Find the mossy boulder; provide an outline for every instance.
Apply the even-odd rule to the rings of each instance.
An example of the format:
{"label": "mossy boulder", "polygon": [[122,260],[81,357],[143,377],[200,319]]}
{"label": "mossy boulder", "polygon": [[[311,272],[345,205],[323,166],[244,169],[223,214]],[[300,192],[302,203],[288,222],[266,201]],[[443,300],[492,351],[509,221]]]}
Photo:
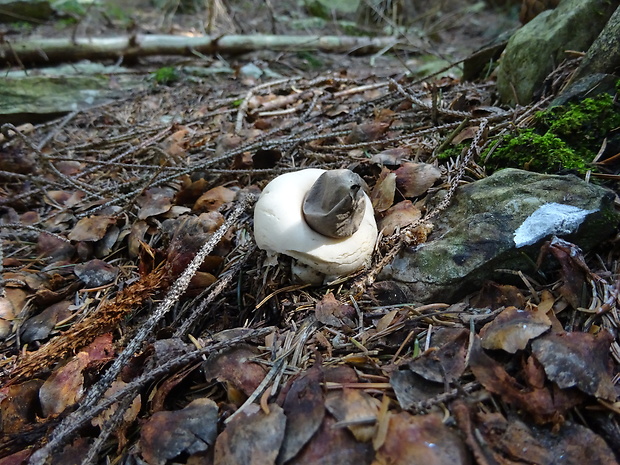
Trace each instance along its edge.
{"label": "mossy boulder", "polygon": [[536,273],[535,265],[542,243],[555,235],[566,239],[587,250],[599,244],[614,232],[620,219],[613,206],[614,193],[604,188],[584,181],[572,175],[547,175],[506,168],[489,177],[459,188],[450,206],[442,213],[428,242],[417,247],[404,250],[382,273],[381,279],[390,281],[390,285],[401,290],[408,298],[418,302],[454,302],[469,292],[478,288],[487,280],[506,281],[511,275],[502,270],[522,271],[526,273]]}
{"label": "mossy boulder", "polygon": [[518,130],[504,138],[499,147],[492,151],[490,156],[483,154],[482,158],[486,160],[486,167],[491,171],[504,167],[524,168],[532,171],[545,172],[571,171],[582,174],[593,168],[591,163],[602,145],[604,139],[609,138],[614,130],[620,127],[620,113],[612,95],[604,93],[592,98],[587,98],[579,102],[556,106],[536,114],[531,128]]}
{"label": "mossy boulder", "polygon": [[516,32],[509,41],[499,66],[497,84],[502,101],[511,104],[529,104],[539,90],[548,74],[566,58],[565,50],[586,51],[595,40],[618,5],[616,1],[600,0],[563,0],[555,10],[543,12]]}

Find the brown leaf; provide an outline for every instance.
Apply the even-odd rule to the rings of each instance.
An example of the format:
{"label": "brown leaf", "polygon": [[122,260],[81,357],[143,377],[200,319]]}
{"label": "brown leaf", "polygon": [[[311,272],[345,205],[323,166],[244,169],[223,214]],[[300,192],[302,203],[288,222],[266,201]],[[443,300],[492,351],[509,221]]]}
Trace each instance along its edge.
{"label": "brown leaf", "polygon": [[540,423],[561,421],[565,412],[582,402],[583,398],[578,391],[572,390],[568,391],[560,389],[556,386],[540,389],[533,387],[527,388],[519,384],[516,379],[510,376],[499,363],[484,353],[479,338],[476,338],[470,353],[470,368],[479,382],[490,392],[498,395],[506,402],[522,409],[532,415],[536,422]]}
{"label": "brown leaf", "polygon": [[75,265],[74,270],[75,275],[89,288],[99,287],[112,282],[115,280],[119,272],[118,268],[103,261],[104,260],[95,259],[84,263]]}
{"label": "brown leaf", "polygon": [[0,458],[0,465],[26,465],[29,459],[33,452],[33,449],[28,448],[10,455]]}
{"label": "brown leaf", "polygon": [[394,166],[398,166],[408,159],[412,154],[412,149],[409,147],[398,147],[394,148],[388,149],[377,154],[372,156],[371,161],[376,164]]}
{"label": "brown leaf", "polygon": [[211,356],[204,362],[203,367],[206,379],[216,379],[221,382],[226,382],[231,384],[248,396],[255,390],[265,377],[266,372],[262,365],[261,365],[250,360],[254,358],[258,355],[258,351],[249,345],[238,345],[220,353]]}
{"label": "brown leaf", "polygon": [[372,202],[373,207],[376,212],[383,212],[392,206],[396,189],[396,175],[388,169],[384,167],[381,172],[377,181],[370,194],[370,198]]}
{"label": "brown leaf", "polygon": [[322,323],[331,326],[339,328],[346,326],[350,328],[354,328],[355,324],[353,320],[356,314],[355,310],[352,306],[341,303],[335,298],[332,292],[329,292],[323,299],[316,304],[315,313],[317,320]]}
{"label": "brown leaf", "polygon": [[371,440],[375,432],[375,424],[379,407],[379,403],[376,399],[362,391],[355,389],[345,388],[341,390],[329,393],[326,399],[325,405],[328,411],[335,417],[338,422],[351,423],[347,427],[359,442],[367,442]]}
{"label": "brown leaf", "polygon": [[561,388],[569,388],[575,386],[585,393],[610,401],[616,401],[616,393],[610,374],[611,359],[609,353],[610,345],[614,339],[610,333],[604,330],[596,334],[575,332],[545,335],[535,340],[532,344],[533,353],[543,366],[547,376]]}
{"label": "brown leaf", "polygon": [[504,307],[508,307],[513,306],[519,308],[525,308],[526,300],[521,292],[516,286],[500,284],[490,281],[486,281],[483,285],[481,290],[472,301],[473,308],[487,308],[494,310]]}
{"label": "brown leaf", "polygon": [[21,433],[25,428],[36,420],[39,403],[38,400],[38,395],[42,382],[39,380],[31,380],[23,383],[9,386],[0,390],[0,423],[2,434]]}
{"label": "brown leaf", "polygon": [[38,235],[37,244],[37,250],[43,259],[44,258],[50,259],[50,262],[67,261],[71,259],[75,253],[76,250],[74,245],[48,234],[42,233]]}
{"label": "brown leaf", "polygon": [[346,138],[345,140],[347,144],[354,144],[362,142],[369,142],[378,140],[387,130],[391,124],[391,121],[370,121],[372,122],[362,123],[353,127],[350,134]]}
{"label": "brown leaf", "polygon": [[494,458],[501,464],[514,464],[518,463],[539,464],[561,463],[566,464],[608,464],[612,465],[618,463],[612,451],[602,438],[594,433],[588,428],[567,421],[554,430],[537,427],[529,427],[521,421],[515,418],[508,421],[497,413],[478,414],[478,430],[491,450]]}
{"label": "brown leaf", "polygon": [[297,456],[288,462],[287,465],[314,465],[318,464],[357,465],[369,465],[373,457],[373,452],[372,445],[368,443],[356,441],[354,437],[348,432],[346,428],[336,427],[336,422],[331,416],[326,415],[319,429]]}
{"label": "brown leaf", "polygon": [[69,240],[80,241],[96,241],[103,238],[109,226],[116,223],[116,219],[108,216],[91,216],[80,220],[79,220],[68,236]]}
{"label": "brown leaf", "polygon": [[236,465],[240,464],[257,465],[267,465],[274,464],[283,440],[286,422],[286,418],[281,407],[275,404],[269,404],[269,413],[265,413],[254,404],[249,408],[238,415],[230,421],[223,432],[218,436],[215,446],[215,462],[219,465]]}
{"label": "brown leaf", "polygon": [[508,307],[499,314],[494,320],[487,324],[481,329],[480,334],[482,342],[482,347],[486,349],[501,349],[510,353],[525,349],[530,340],[534,339],[548,330],[551,326],[551,322],[545,313],[534,308],[529,310],[523,310],[513,307]]}
{"label": "brown leaf", "polygon": [[385,236],[394,234],[396,231],[410,225],[421,218],[421,212],[419,208],[413,205],[413,203],[409,200],[405,200],[396,204],[387,210],[384,216],[379,222],[378,226]]}
{"label": "brown leaf", "polygon": [[16,312],[12,304],[8,298],[4,297],[0,297],[0,339],[6,338],[11,332],[12,325],[11,321],[15,318]]}
{"label": "brown leaf", "polygon": [[278,458],[278,464],[282,464],[295,457],[320,427],[325,416],[324,393],[321,384],[323,380],[323,373],[319,362],[318,362],[300,377],[294,380],[286,395],[283,406],[287,419],[285,437]]}
{"label": "brown leaf", "polygon": [[409,363],[409,367],[411,371],[430,381],[439,382],[450,382],[459,378],[465,369],[466,365],[466,352],[469,340],[469,331],[461,328],[441,328],[433,334],[432,341],[433,347],[423,353],[416,359]]}
{"label": "brown leaf", "polygon": [[480,128],[477,126],[469,126],[463,130],[452,140],[451,145],[457,145],[466,140],[473,139]]}
{"label": "brown leaf", "polygon": [[143,194],[138,197],[137,204],[141,207],[138,213],[138,218],[142,220],[168,212],[172,206],[172,201],[176,192],[172,188],[166,187],[155,187],[146,190]]}
{"label": "brown leaf", "polygon": [[419,196],[427,192],[441,176],[441,171],[431,164],[407,162],[396,170],[396,183],[398,191],[406,198],[410,198]]}
{"label": "brown leaf", "polygon": [[395,370],[390,377],[390,384],[393,389],[399,404],[402,409],[408,410],[429,399],[444,392],[444,385],[429,381],[409,370]]}
{"label": "brown leaf", "polygon": [[[126,433],[127,428],[136,420],[141,408],[141,396],[137,395],[133,400],[130,406],[124,412],[122,422],[116,428],[114,432],[118,442],[118,450],[123,450],[127,442]],[[106,422],[114,415],[118,408],[118,403],[114,403],[107,409],[90,421],[92,425],[103,429]],[[103,398],[105,399],[111,396],[117,392],[122,391],[128,384],[119,379],[114,381],[106,391]]]}
{"label": "brown leaf", "polygon": [[65,300],[52,305],[48,307],[39,314],[30,318],[24,322],[20,329],[20,336],[22,341],[28,343],[35,341],[46,339],[57,323],[69,317],[72,313],[69,309],[71,302]]}
{"label": "brown leaf", "polygon": [[182,410],[157,412],[150,417],[142,427],[140,437],[140,448],[144,459],[150,465],[165,465],[169,459],[173,459],[181,454],[186,453],[190,454],[209,449],[215,442],[217,434],[218,406],[213,401],[207,398],[201,398],[193,401]]}
{"label": "brown leaf", "polygon": [[[170,272],[172,276],[177,276],[183,272],[202,246],[209,238],[212,233],[223,224],[224,218],[222,214],[218,212],[209,212],[201,214],[197,217],[191,216],[182,217],[177,221],[175,220],[176,227],[169,245],[167,253],[167,260]],[[230,242],[225,237],[216,247],[213,253],[224,255]]]}
{"label": "brown leaf", "polygon": [[64,365],[56,369],[43,384],[39,392],[39,397],[44,418],[45,417],[63,412],[65,408],[75,403],[82,397],[84,390],[84,370],[93,362],[108,359],[113,352],[111,333],[96,338],[93,342]]}
{"label": "brown leaf", "polygon": [[210,212],[219,210],[224,205],[233,201],[237,195],[237,191],[223,186],[219,186],[209,190],[200,196],[194,204],[193,207],[193,211],[200,212]]}
{"label": "brown leaf", "polygon": [[390,415],[387,435],[385,441],[378,450],[373,465],[406,464],[440,465],[451,464],[470,464],[469,455],[463,442],[456,433],[449,429],[442,421],[440,416],[436,414],[420,415],[414,416],[402,411],[402,413]]}

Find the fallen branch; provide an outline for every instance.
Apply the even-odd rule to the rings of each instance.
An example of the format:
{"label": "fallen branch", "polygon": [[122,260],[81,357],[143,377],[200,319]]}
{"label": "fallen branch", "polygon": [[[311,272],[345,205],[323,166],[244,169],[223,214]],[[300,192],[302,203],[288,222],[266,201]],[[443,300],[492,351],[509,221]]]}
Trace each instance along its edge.
{"label": "fallen branch", "polygon": [[85,59],[93,60],[112,59],[133,59],[139,57],[157,55],[182,55],[237,54],[260,50],[289,51],[293,52],[306,51],[318,51],[338,53],[369,54],[397,45],[397,40],[392,37],[375,37],[329,36],[239,35],[190,37],[169,35],[139,35],[102,38],[45,38],[11,42],[5,39],[0,45],[0,57],[5,63],[14,64],[24,63],[31,64],[42,64],[73,61]]}

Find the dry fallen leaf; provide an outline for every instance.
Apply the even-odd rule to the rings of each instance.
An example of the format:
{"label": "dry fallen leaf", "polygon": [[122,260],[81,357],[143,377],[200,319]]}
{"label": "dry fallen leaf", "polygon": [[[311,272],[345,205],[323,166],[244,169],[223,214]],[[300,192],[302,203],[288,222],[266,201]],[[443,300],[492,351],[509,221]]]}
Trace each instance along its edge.
{"label": "dry fallen leaf", "polygon": [[23,432],[26,427],[36,420],[39,406],[38,395],[42,382],[39,380],[30,380],[23,383],[9,386],[0,390],[0,430],[4,435]]}
{"label": "dry fallen leaf", "polygon": [[142,220],[168,212],[172,206],[172,201],[176,192],[172,188],[166,187],[155,187],[146,190],[137,200],[137,204],[141,207],[138,213],[138,218]]}
{"label": "dry fallen leaf", "polygon": [[270,404],[268,414],[261,410],[255,403],[228,422],[225,430],[218,436],[215,445],[215,454],[214,463],[221,465],[270,465],[274,464],[283,440],[286,422],[286,418],[281,407],[275,404]]}
{"label": "dry fallen leaf", "polygon": [[383,231],[383,234],[387,236],[394,234],[398,230],[410,225],[421,218],[421,212],[419,208],[414,205],[410,200],[405,200],[396,204],[387,210],[383,218],[379,221],[378,228]]}
{"label": "dry fallen leaf", "polygon": [[315,363],[311,368],[298,378],[293,381],[287,393],[283,404],[283,408],[287,418],[285,437],[278,458],[278,464],[282,464],[295,457],[320,427],[325,415],[324,394],[321,384],[323,380],[323,374],[320,363]]}
{"label": "dry fallen leaf", "polygon": [[582,402],[584,397],[576,390],[563,390],[554,385],[547,388],[537,388],[533,386],[527,387],[520,384],[514,377],[510,376],[503,366],[485,353],[477,336],[470,352],[470,368],[477,379],[489,392],[499,395],[504,401],[528,412],[534,419],[538,423],[552,422],[557,423],[562,421],[564,413]]}
{"label": "dry fallen leaf", "polygon": [[391,126],[391,121],[373,121],[354,125],[350,133],[345,140],[347,144],[354,144],[362,142],[370,142],[379,139],[387,130]]}
{"label": "dry fallen leaf", "polygon": [[427,192],[429,188],[433,186],[437,180],[441,179],[441,171],[436,167],[432,165],[424,163],[419,163],[407,162],[395,171],[396,177],[396,183],[398,191],[406,198],[410,198],[419,196]]}
{"label": "dry fallen leaf", "polygon": [[387,435],[384,442],[378,450],[373,465],[404,464],[443,465],[449,464],[453,465],[466,464],[470,463],[469,453],[460,437],[443,423],[440,416],[436,414],[420,415],[416,416],[403,412],[390,415]]}
{"label": "dry fallen leaf", "polygon": [[22,341],[28,343],[45,339],[47,338],[52,330],[59,321],[63,321],[73,313],[69,309],[71,302],[65,300],[49,306],[40,313],[26,320],[20,328],[20,336]]}
{"label": "dry fallen leaf", "polygon": [[356,314],[354,307],[342,303],[337,300],[332,292],[330,292],[320,301],[316,303],[315,314],[318,321],[324,324],[338,328],[347,327],[351,329],[355,327],[354,319]]}
{"label": "dry fallen leaf", "polygon": [[68,239],[75,241],[97,241],[103,238],[109,226],[116,223],[116,219],[108,216],[95,216],[80,219],[68,236]]}
{"label": "dry fallen leaf", "polygon": [[163,411],[154,413],[142,427],[140,435],[140,447],[144,460],[150,465],[165,465],[168,461],[184,453],[191,454],[209,449],[215,443],[217,434],[218,408],[215,402],[207,398],[201,398],[193,401],[183,409],[175,411]]}
{"label": "dry fallen leaf", "polygon": [[441,383],[450,382],[459,378],[462,374],[466,367],[466,353],[469,340],[469,331],[462,328],[439,328],[433,335],[431,341],[433,346],[408,364],[411,371],[421,376],[427,380]]}
{"label": "dry fallen leaf", "polygon": [[540,311],[535,308],[526,310],[522,310],[514,307],[508,307],[499,314],[494,320],[487,324],[481,329],[480,334],[482,342],[482,347],[486,349],[501,349],[510,353],[525,349],[530,340],[534,339],[548,330],[551,326],[551,321],[544,312]]}
{"label": "dry fallen leaf", "polygon": [[112,282],[115,280],[119,272],[118,268],[105,262],[104,260],[94,259],[84,263],[75,265],[74,270],[75,275],[88,287],[91,288],[99,287]]}
{"label": "dry fallen leaf", "polygon": [[330,416],[326,415],[318,430],[298,455],[286,463],[286,465],[314,465],[318,464],[351,465],[369,465],[373,458],[373,451],[371,443],[356,441],[352,434],[345,428],[341,427],[337,427],[336,421]]}
{"label": "dry fallen leaf", "polygon": [[365,442],[370,441],[375,433],[375,424],[380,403],[376,399],[362,391],[355,389],[345,388],[339,391],[328,393],[325,404],[327,409],[336,419],[339,422],[345,423],[348,428],[358,441]]}
{"label": "dry fallen leaf", "polygon": [[392,206],[396,189],[396,175],[388,169],[384,167],[381,172],[377,181],[370,194],[370,198],[375,212],[383,212]]}
{"label": "dry fallen leaf", "polygon": [[225,382],[230,384],[248,396],[257,388],[264,378],[266,373],[265,368],[261,365],[251,360],[260,354],[256,349],[248,345],[239,345],[211,356],[203,364],[203,369],[206,379],[216,379],[221,382]]}
{"label": "dry fallen leaf", "polygon": [[234,201],[238,191],[222,186],[218,186],[209,190],[200,196],[193,205],[193,211],[198,212],[211,212],[219,210],[224,205]]}
{"label": "dry fallen leaf", "polygon": [[561,388],[569,388],[575,386],[585,393],[610,401],[616,401],[616,391],[610,375],[610,345],[614,339],[610,333],[604,330],[597,334],[575,332],[545,335],[532,342],[532,351],[543,367],[547,376]]}
{"label": "dry fallen leaf", "polygon": [[54,370],[50,376],[43,384],[39,392],[39,397],[44,418],[54,414],[58,414],[64,411],[66,407],[72,405],[82,397],[84,390],[84,371],[90,364],[109,359],[113,353],[111,333],[100,336],[65,364]]}

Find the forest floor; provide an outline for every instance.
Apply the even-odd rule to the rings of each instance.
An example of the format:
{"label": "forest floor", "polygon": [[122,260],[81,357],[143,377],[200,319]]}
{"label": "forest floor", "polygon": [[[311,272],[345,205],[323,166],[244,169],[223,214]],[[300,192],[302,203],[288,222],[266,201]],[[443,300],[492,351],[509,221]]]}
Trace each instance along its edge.
{"label": "forest floor", "polygon": [[[495,284],[476,290],[458,302],[393,302],[373,287],[382,258],[394,249],[425,241],[435,212],[425,209],[427,196],[486,176],[484,165],[474,155],[508,125],[526,125],[538,105],[507,109],[497,103],[492,75],[475,82],[463,82],[455,70],[432,73],[462,60],[495,37],[518,26],[515,10],[490,8],[481,3],[452,2],[449,9],[423,11],[403,38],[406,50],[372,55],[260,51],[237,56],[149,57],[127,64],[144,83],[119,99],[34,126],[5,127],[0,140],[0,223],[2,234],[4,294],[0,299],[0,465],[26,463],[221,463],[360,464],[415,463],[616,463],[620,452],[619,406],[615,399],[618,365],[617,252],[588,255],[584,297],[608,306],[596,314],[570,305],[560,288],[572,261],[546,283],[525,278],[522,286]],[[381,240],[371,269],[318,288],[295,283],[285,256],[274,265],[252,238],[252,207],[257,195],[275,175],[310,167],[354,169],[373,188],[404,160],[436,165],[442,177],[414,202],[426,218],[410,234]],[[201,34],[208,20],[206,13],[92,8],[76,21],[35,26],[10,25],[2,37],[97,37],[136,33]],[[343,21],[312,19],[294,2],[247,2],[214,19],[217,33],[343,34]],[[545,371],[530,345],[514,353],[481,349],[481,329],[503,314],[498,338],[513,338],[516,308],[531,313],[555,338],[545,350],[561,359],[557,366],[573,383],[559,382]],[[456,136],[472,145],[461,157],[439,161],[436,151]],[[378,195],[384,212],[403,198]]]}

